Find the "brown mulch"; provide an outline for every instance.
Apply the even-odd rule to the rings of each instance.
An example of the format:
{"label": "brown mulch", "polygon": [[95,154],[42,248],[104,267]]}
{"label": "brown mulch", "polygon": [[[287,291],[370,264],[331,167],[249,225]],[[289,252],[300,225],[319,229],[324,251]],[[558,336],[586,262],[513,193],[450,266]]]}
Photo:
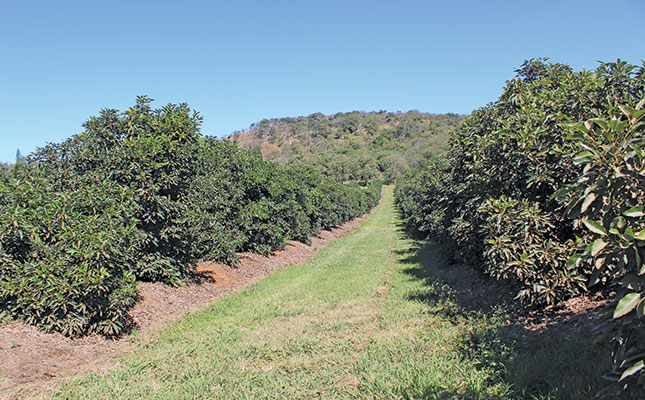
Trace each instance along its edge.
{"label": "brown mulch", "polygon": [[291,240],[285,248],[269,256],[247,253],[238,254],[240,263],[235,267],[209,262],[200,263],[192,269],[202,281],[183,287],[172,287],[159,283],[139,283],[138,290],[140,300],[129,312],[138,329],[138,334],[113,340],[94,335],[76,339],[69,338],[57,333],[45,333],[32,326],[15,321],[0,326],[0,399],[20,399],[37,394],[54,387],[67,377],[86,372],[104,372],[117,365],[116,358],[126,355],[158,332],[165,326],[190,312],[198,311],[215,300],[257,282],[278,269],[304,263],[330,242],[357,228],[370,215],[367,214],[330,231],[322,231],[319,237],[312,238],[311,246]]}
{"label": "brown mulch", "polygon": [[569,299],[561,303],[556,307],[549,307],[541,311],[536,311],[522,315],[516,318],[515,323],[521,325],[528,331],[539,333],[545,333],[574,334],[582,327],[592,327],[598,323],[606,314],[610,304],[614,301],[615,293],[604,293],[596,292]]}

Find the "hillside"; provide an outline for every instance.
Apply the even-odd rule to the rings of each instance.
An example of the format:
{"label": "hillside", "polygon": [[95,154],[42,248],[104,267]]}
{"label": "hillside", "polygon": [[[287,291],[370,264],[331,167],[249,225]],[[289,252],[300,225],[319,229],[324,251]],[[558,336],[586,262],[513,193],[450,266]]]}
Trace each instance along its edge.
{"label": "hillside", "polygon": [[401,112],[366,112],[354,111],[346,113],[339,113],[329,116],[318,113],[303,117],[269,119],[251,125],[249,130],[231,135],[228,139],[247,149],[260,148],[265,159],[272,160],[285,164],[297,162],[303,162],[317,165],[325,175],[341,181],[354,180],[367,180],[383,175],[389,182],[400,176],[411,167],[429,156],[443,152],[447,143],[448,132],[462,121],[465,116],[454,114],[432,114],[415,111]]}

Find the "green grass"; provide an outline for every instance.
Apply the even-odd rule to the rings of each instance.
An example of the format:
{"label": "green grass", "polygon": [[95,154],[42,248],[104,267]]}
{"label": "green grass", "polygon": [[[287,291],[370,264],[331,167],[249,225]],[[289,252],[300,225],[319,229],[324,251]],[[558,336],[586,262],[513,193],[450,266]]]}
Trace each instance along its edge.
{"label": "green grass", "polygon": [[[475,309],[460,300],[460,294],[445,281],[433,276],[433,268],[439,259],[434,248],[422,247],[405,237],[397,226],[391,187],[385,187],[383,201],[372,217],[356,231],[332,243],[306,264],[281,270],[257,284],[215,303],[198,314],[192,314],[173,325],[121,363],[117,369],[106,375],[90,374],[70,380],[50,395],[54,398],[75,399],[349,399],[461,399],[550,398],[588,398],[598,377],[588,377],[588,369],[573,372],[575,388],[562,387],[563,375],[555,365],[545,369],[553,359],[549,353],[531,355],[542,344],[524,340],[514,331],[502,326],[503,306]],[[571,357],[574,363],[580,361],[580,349],[567,343],[554,346],[561,358]],[[542,371],[537,387],[531,371]],[[512,345],[521,341],[520,350],[513,350]],[[570,342],[583,345],[587,338]]]}

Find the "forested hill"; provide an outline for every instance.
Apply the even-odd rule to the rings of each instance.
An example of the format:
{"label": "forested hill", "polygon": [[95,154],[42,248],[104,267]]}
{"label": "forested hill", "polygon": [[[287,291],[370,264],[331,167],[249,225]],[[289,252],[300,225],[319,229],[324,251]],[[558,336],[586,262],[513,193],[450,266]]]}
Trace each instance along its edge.
{"label": "forested hill", "polygon": [[462,121],[465,116],[454,114],[432,114],[415,111],[401,112],[366,112],[355,111],[326,116],[318,112],[304,117],[270,119],[253,124],[248,131],[231,135],[229,139],[244,148],[260,148],[265,159],[273,160],[286,164],[300,161],[318,166],[326,176],[342,181],[353,180],[368,180],[382,175],[390,181],[399,176],[411,167],[431,155],[443,152],[448,138],[448,132]]}

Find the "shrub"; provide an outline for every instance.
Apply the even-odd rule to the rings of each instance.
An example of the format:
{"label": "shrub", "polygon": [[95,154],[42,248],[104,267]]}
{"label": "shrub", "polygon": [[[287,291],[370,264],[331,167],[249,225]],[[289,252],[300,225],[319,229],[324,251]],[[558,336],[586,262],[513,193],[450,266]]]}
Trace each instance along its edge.
{"label": "shrub", "polygon": [[137,247],[141,240],[131,215],[134,209],[132,192],[106,182],[84,187],[74,192],[52,192],[45,181],[37,179],[25,179],[16,183],[0,187],[0,291],[0,302],[10,314],[47,330],[54,330],[72,336],[93,332],[111,336],[121,333],[130,323],[127,311],[134,303],[136,292],[133,270],[136,263],[131,249]]}
{"label": "shrub", "polygon": [[[589,234],[568,217],[566,204],[554,196],[562,186],[575,181],[579,168],[569,154],[572,147],[564,126],[572,121],[601,117],[610,113],[610,104],[621,99],[630,100],[644,88],[643,74],[623,62],[604,63],[595,71],[574,72],[567,65],[547,63],[543,60],[526,61],[518,70],[516,78],[508,82],[501,97],[496,101],[473,113],[453,132],[449,151],[444,161],[435,162],[407,177],[397,191],[397,203],[401,208],[405,223],[425,236],[449,243],[455,261],[474,263],[498,278],[511,277],[520,281],[521,287],[518,296],[532,307],[556,303],[583,290],[581,283],[588,278],[592,268],[579,264],[567,264],[578,237],[584,241]],[[521,267],[529,270],[514,270],[510,267],[539,260],[535,265]],[[540,243],[538,249],[526,240]],[[535,224],[544,228],[538,231]]]}
{"label": "shrub", "polygon": [[138,279],[153,281],[159,280],[171,284],[180,284],[187,271],[187,267],[194,259],[191,249],[190,230],[180,222],[187,211],[185,200],[194,171],[195,148],[198,142],[201,118],[186,105],[169,105],[155,110],[150,107],[151,99],[144,96],[138,98],[135,106],[120,114],[115,110],[103,110],[99,117],[92,117],[85,124],[85,131],[59,144],[51,144],[31,155],[29,165],[24,167],[24,175],[38,175],[47,179],[54,190],[72,191],[95,182],[111,182],[131,189],[137,206],[132,217],[137,220],[137,228],[143,235],[142,244],[138,247],[137,266],[134,271]]}
{"label": "shrub", "polygon": [[607,333],[614,345],[613,357],[614,367],[608,377],[616,383],[603,392],[608,398],[628,394],[634,398],[643,398],[645,394],[645,326],[643,320],[645,305],[645,112],[645,99],[634,105],[619,105],[610,107],[614,114],[611,118],[598,118],[572,125],[569,138],[575,146],[570,154],[582,168],[582,172],[576,181],[561,190],[558,194],[568,202],[570,214],[578,219],[591,235],[570,262],[580,265],[592,265],[593,271],[589,284],[593,285],[604,280],[619,283],[618,301],[612,315],[613,322],[607,326]]}
{"label": "shrub", "polygon": [[486,272],[497,279],[506,279],[519,283],[520,289],[516,297],[527,304],[554,305],[557,301],[569,295],[583,292],[586,288],[586,278],[566,256],[570,251],[568,246],[552,238],[556,237],[556,224],[553,220],[552,215],[541,210],[538,203],[531,204],[525,200],[514,200],[503,196],[499,199],[489,199],[479,210],[488,216],[481,230],[487,244],[484,256]]}

